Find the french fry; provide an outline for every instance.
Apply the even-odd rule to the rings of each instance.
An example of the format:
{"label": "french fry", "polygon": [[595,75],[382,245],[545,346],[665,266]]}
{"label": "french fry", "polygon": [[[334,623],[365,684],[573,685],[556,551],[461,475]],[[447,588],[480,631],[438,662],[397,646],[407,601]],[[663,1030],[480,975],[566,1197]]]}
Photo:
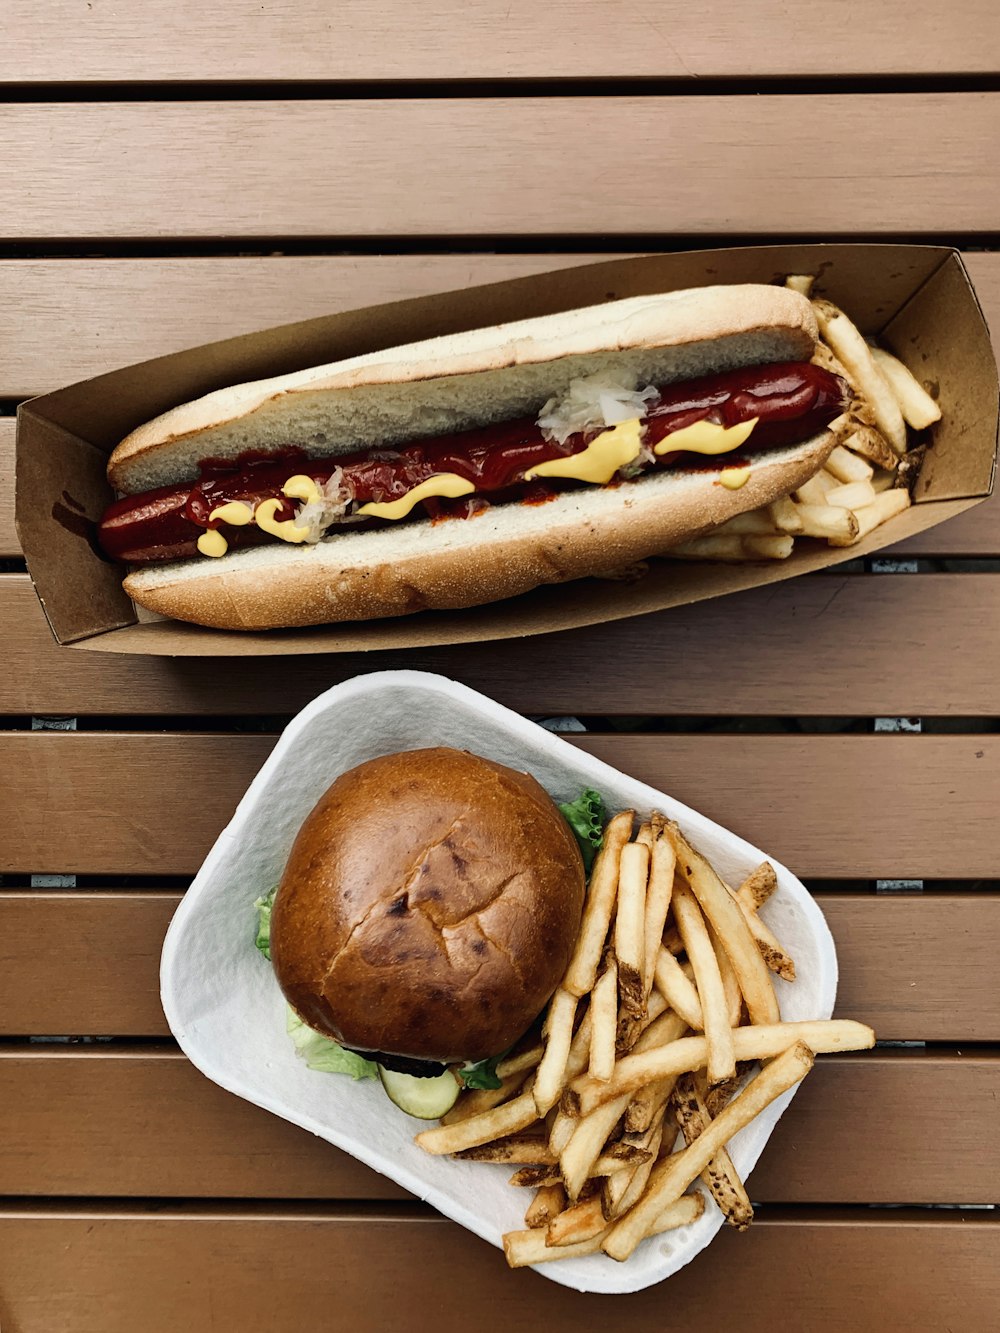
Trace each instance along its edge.
{"label": "french fry", "polygon": [[415,1142],[426,1151],[434,1155],[448,1155],[523,1131],[538,1120],[538,1113],[532,1090],[530,1086],[510,1101],[453,1125],[442,1125],[423,1131],[415,1136]]}
{"label": "french fry", "polygon": [[651,852],[654,841],[654,833],[653,824],[650,820],[642,824],[638,833],[635,838],[636,842],[647,847]]}
{"label": "french fry", "polygon": [[601,1192],[602,1209],[607,1220],[612,1220],[627,1212],[642,1195],[656,1160],[663,1134],[663,1117],[662,1113],[643,1135],[643,1145],[647,1152],[647,1158],[629,1171],[619,1173],[606,1179]]}
{"label": "french fry", "polygon": [[795,291],[808,298],[810,297],[815,279],[815,275],[788,275],[785,280],[785,287]]}
{"label": "french fry", "polygon": [[911,504],[908,490],[901,487],[886,491],[876,496],[875,502],[864,509],[857,516],[858,532],[851,540],[831,539],[830,545],[838,547],[854,545],[883,523],[902,512]]}
{"label": "french fry", "polygon": [[528,1072],[536,1067],[544,1054],[544,1043],[539,1041],[519,1052],[515,1052],[498,1063],[497,1068],[497,1075],[503,1079],[523,1071]]}
{"label": "french fry", "polygon": [[811,359],[811,363],[819,366],[844,379],[847,383],[851,385],[851,377],[846,369],[833,352],[824,342],[818,342],[815,347]]}
{"label": "french fry", "polygon": [[904,363],[885,350],[877,347],[870,350],[875,364],[882,373],[896,398],[905,421],[916,430],[922,430],[941,419],[941,409]]}
{"label": "french fry", "polygon": [[647,1002],[654,983],[655,967],[671,902],[676,858],[672,844],[665,831],[665,821],[661,815],[654,814],[651,821],[651,847],[649,881],[647,887],[644,933],[644,961],[643,966],[644,998]]}
{"label": "french fry", "polygon": [[791,498],[786,496],[778,499],[768,506],[767,511],[773,524],[780,532],[795,535],[802,532],[802,522],[795,505]]}
{"label": "french fry", "polygon": [[557,1101],[565,1081],[567,1064],[573,1037],[573,1026],[578,1000],[577,996],[560,987],[553,996],[550,1002],[544,1028],[545,1042],[545,1053],[536,1071],[533,1086],[533,1094],[538,1114],[543,1117]]}
{"label": "french fry", "polygon": [[825,505],[825,498],[827,491],[837,484],[837,480],[822,470],[807,480],[794,494],[793,501],[796,505],[798,528],[798,533],[803,533],[803,525],[800,506],[808,504],[821,506]]}
{"label": "french fry", "polygon": [[789,982],[794,981],[796,976],[794,960],[786,952],[778,939],[760,919],[760,918],[737,893],[736,899],[741,909],[767,968]]}
{"label": "french fry", "polygon": [[871,350],[859,331],[846,315],[829,301],[817,300],[812,303],[823,338],[847,370],[852,383],[859,393],[870,405],[879,429],[897,453],[902,454],[906,448],[906,427],[896,396],[872,356]]}
{"label": "french fry", "polygon": [[673,955],[662,945],[657,956],[655,975],[657,988],[673,1009],[690,1027],[700,1031],[703,1027],[702,1009],[697,990]]}
{"label": "french fry", "polygon": [[743,997],[739,982],[731,962],[714,929],[710,929],[710,937],[715,950],[725,997],[727,1019],[731,1029],[740,1027],[743,1005]]}
{"label": "french fry", "polygon": [[453,1106],[441,1119],[441,1123],[445,1125],[454,1124],[472,1117],[510,1100],[524,1084],[529,1076],[529,1070],[523,1070],[502,1079],[500,1088],[494,1089],[471,1089],[463,1092]]}
{"label": "french fry", "polygon": [[618,1014],[618,964],[612,953],[607,959],[604,969],[596,983],[591,996],[590,1011],[592,1019],[589,1065],[590,1076],[602,1080],[610,1079],[615,1061],[615,1044]]}
{"label": "french fry", "polygon": [[617,973],[620,1004],[625,1013],[635,1018],[643,1017],[645,997],[643,975],[645,940],[644,936],[646,893],[650,855],[649,849],[641,844],[631,843],[622,848],[620,860],[617,910],[614,932],[614,949],[617,960]]}
{"label": "french fry", "polygon": [[623,1120],[626,1141],[646,1133],[666,1104],[673,1089],[675,1079],[669,1078],[662,1081],[648,1084],[636,1092],[628,1103]]}
{"label": "french fry", "polygon": [[875,466],[884,469],[893,469],[898,461],[898,456],[874,425],[858,424],[842,441],[844,448],[860,456]]}
{"label": "french fry", "polygon": [[613,1257],[622,1261],[630,1255],[666,1206],[676,1201],[732,1137],[778,1097],[801,1080],[813,1066],[814,1055],[811,1049],[800,1041],[770,1062],[756,1077],[689,1146],[674,1154],[658,1166],[644,1197],[614,1228],[601,1247]]}
{"label": "french fry", "polygon": [[607,1229],[608,1223],[604,1216],[601,1196],[597,1195],[589,1200],[572,1205],[551,1220],[548,1226],[545,1239],[548,1246],[560,1246],[573,1245],[600,1235]]}
{"label": "french fry", "polygon": [[783,534],[772,536],[747,536],[743,538],[744,550],[748,557],[763,559],[787,559],[792,553],[794,546],[794,540],[791,535]]}
{"label": "french fry", "polygon": [[803,535],[828,539],[840,538],[847,542],[856,540],[859,524],[858,520],[852,511],[836,508],[825,504],[799,503],[798,509],[803,525]]}
{"label": "french fry", "polygon": [[741,561],[745,559],[741,536],[736,533],[715,532],[706,536],[675,545],[664,551],[663,555],[671,558],[704,560]]}
{"label": "french fry", "polygon": [[[703,1170],[701,1176],[730,1225],[741,1231],[747,1229],[753,1220],[753,1209],[745,1188],[726,1149],[722,1147]],[[693,1075],[686,1075],[679,1080],[673,1094],[672,1101],[677,1120],[686,1141],[689,1145],[707,1129],[712,1119]]]}
{"label": "french fry", "polygon": [[[746,1003],[751,1023],[776,1023],[779,1018],[778,1006],[768,972],[741,910],[730,891],[704,856],[688,843],[676,824],[669,824],[669,829],[681,869],[708,922],[712,926],[730,959]],[[699,991],[706,1023],[708,1019],[706,997],[699,980]],[[724,1080],[714,1077],[710,1068],[709,1078],[712,1083]]]}
{"label": "french fry", "polygon": [[[870,480],[873,470],[870,464],[863,459],[852,453],[844,445],[837,445],[826,460],[825,469],[841,484]],[[829,490],[827,496],[827,504],[829,501]]]}
{"label": "french fry", "polygon": [[[605,1083],[590,1082],[584,1078],[577,1080],[572,1089],[581,1117],[587,1117],[598,1108],[632,1094],[648,1083],[707,1067],[708,1045],[703,1035],[680,1038],[666,1046],[631,1054],[618,1062],[612,1079]],[[797,1042],[805,1043],[818,1054],[867,1049],[874,1045],[875,1035],[871,1028],[852,1020],[816,1020],[744,1026],[734,1030],[733,1039],[737,1061],[771,1059]]]}
{"label": "french fry", "polygon": [[[513,1268],[529,1266],[548,1261],[572,1257],[581,1257],[600,1252],[603,1238],[608,1234],[608,1228],[592,1238],[571,1245],[551,1246],[546,1243],[546,1236],[539,1228],[507,1233],[502,1239],[508,1265]],[[664,1209],[651,1225],[647,1234],[653,1236],[691,1224],[703,1213],[705,1199],[699,1194],[687,1195]]]}
{"label": "french fry", "polygon": [[880,494],[887,490],[894,488],[896,484],[896,475],[895,471],[891,471],[879,469],[874,476],[872,480],[872,485],[876,494]]}
{"label": "french fry", "polygon": [[738,514],[718,526],[714,531],[720,534],[757,535],[778,535],[781,530],[766,508]]}
{"label": "french fry", "polygon": [[[599,1179],[620,1175],[630,1178],[633,1170],[651,1160],[653,1154],[636,1146],[631,1146],[627,1149],[631,1155],[626,1157],[601,1154],[591,1169],[589,1182],[599,1188]],[[552,1163],[542,1164],[529,1164],[521,1167],[508,1178],[508,1185],[517,1188],[542,1188],[562,1181],[559,1168]]]}
{"label": "french fry", "polygon": [[777,888],[777,876],[771,864],[765,861],[746,878],[737,890],[737,898],[753,911],[757,910],[773,895]]}
{"label": "french fry", "polygon": [[558,1159],[542,1136],[517,1134],[454,1153],[456,1159],[512,1164],[554,1165]]}
{"label": "french fry", "polygon": [[560,1109],[556,1111],[549,1134],[549,1146],[558,1159],[567,1145],[578,1123],[577,1119],[564,1114]]}
{"label": "french fry", "polygon": [[832,489],[827,493],[826,502],[830,506],[858,511],[873,503],[875,499],[875,493],[871,480],[846,483]]}
{"label": "french fry", "polygon": [[[727,1003],[717,959],[699,903],[688,885],[679,881],[675,886],[673,898],[674,916],[689,958],[692,963],[703,1016],[703,1026],[708,1045],[708,1075],[710,1084],[720,1083],[733,1076],[736,1068],[731,1026],[727,1014]],[[671,825],[671,833],[679,863],[683,865],[685,853]]]}
{"label": "french fry", "polygon": [[540,1187],[525,1212],[525,1225],[530,1228],[546,1228],[566,1206],[565,1192],[561,1183]]}
{"label": "french fry", "polygon": [[627,811],[614,816],[605,829],[603,846],[595,858],[582,921],[575,949],[562,983],[562,989],[578,997],[589,993],[593,988],[602,951],[614,909],[621,852],[631,833],[634,812]]}

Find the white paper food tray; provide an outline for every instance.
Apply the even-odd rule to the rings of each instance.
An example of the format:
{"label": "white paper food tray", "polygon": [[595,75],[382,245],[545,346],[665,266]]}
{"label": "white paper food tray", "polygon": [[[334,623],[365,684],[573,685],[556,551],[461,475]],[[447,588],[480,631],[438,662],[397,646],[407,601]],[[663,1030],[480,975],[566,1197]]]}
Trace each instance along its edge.
{"label": "white paper food tray", "polygon": [[[377,1083],[308,1070],[285,1031],[285,1005],[271,968],[254,946],[254,900],[278,882],[295,835],[308,812],[337,776],[367,759],[401,750],[449,744],[532,773],[558,802],[574,799],[585,785],[601,791],[610,812],[633,807],[641,816],[656,808],[671,816],[732,884],[741,881],[767,854],[663,793],[634,780],[476,692],[439,675],[391,670],[354,678],[320,695],[289,724],[206,859],[170,924],[161,960],[161,993],[167,1021],[184,1052],[203,1073],[228,1090],[311,1131],[385,1175],[497,1247],[504,1231],[522,1229],[526,1194],[505,1184],[510,1168],[428,1156],[412,1142],[422,1124],[396,1109]],[[769,857],[778,875],[778,890],[761,913],[796,960],[798,979],[793,985],[774,978],[782,1015],[787,1020],[827,1018],[832,1014],[838,976],[834,944],[821,912],[800,881]],[[710,1197],[702,1218],[686,1228],[646,1240],[625,1264],[600,1255],[540,1265],[540,1274],[580,1291],[631,1293],[669,1277],[707,1246],[724,1221]],[[730,1150],[739,1173],[746,1178],[794,1092],[793,1088],[733,1139]]]}

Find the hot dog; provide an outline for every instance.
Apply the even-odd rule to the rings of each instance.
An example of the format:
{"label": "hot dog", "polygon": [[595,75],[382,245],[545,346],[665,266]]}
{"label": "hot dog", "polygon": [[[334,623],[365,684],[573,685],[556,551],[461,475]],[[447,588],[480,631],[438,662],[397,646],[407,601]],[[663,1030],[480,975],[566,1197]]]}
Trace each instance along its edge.
{"label": "hot dog", "polygon": [[133,432],[111,455],[108,480],[126,495],[107,510],[98,537],[109,556],[142,567],[124,585],[137,602],[162,613],[224,628],[271,628],[480,604],[550,582],[601,572],[653,554],[792,490],[819,469],[836,440],[828,428],[843,411],[850,394],[839,376],[810,363],[818,334],[809,301],[785,289],[748,285],[645,297],[430,341],[216,393],[171,411]]}

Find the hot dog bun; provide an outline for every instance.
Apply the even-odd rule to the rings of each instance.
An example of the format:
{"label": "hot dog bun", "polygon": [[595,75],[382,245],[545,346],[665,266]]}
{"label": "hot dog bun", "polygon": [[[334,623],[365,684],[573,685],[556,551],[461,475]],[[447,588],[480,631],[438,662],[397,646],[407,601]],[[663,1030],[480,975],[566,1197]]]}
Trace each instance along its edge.
{"label": "hot dog bun", "polygon": [[[294,444],[316,458],[381,447],[538,413],[548,398],[564,393],[572,379],[598,371],[616,371],[640,383],[664,384],[769,361],[809,360],[819,335],[810,303],[797,292],[752,284],[698,289],[637,298],[411,344],[273,379],[228,388],[172,410],[134,431],[113,451],[107,471],[115,488],[133,493],[196,478],[198,461]],[[216,628],[254,630],[403,615],[419,610],[469,607],[513,596],[538,586],[608,572],[701,534],[728,518],[791,492],[821,467],[836,440],[826,432],[800,445],[754,457],[747,484],[735,491],[720,487],[715,471],[650,473],[631,483],[564,492],[543,505],[500,504],[471,519],[433,524],[426,518],[377,530],[333,530],[317,545],[276,544],[141,569],[125,578],[125,591],[150,611]]]}
{"label": "hot dog bun", "polygon": [[279,545],[240,550],[218,559],[146,567],[127,576],[123,587],[139,604],[164,615],[222,629],[254,630],[403,615],[425,609],[451,609],[479,605],[523,593],[537,586],[608,572],[699,535],[731,517],[790,493],[820,469],[837,440],[827,431],[802,444],[753,459],[748,483],[736,492],[721,487],[712,472],[660,472],[623,485],[564,492],[543,505],[500,504],[471,519],[432,524],[422,520],[390,529],[343,532],[314,545]]}
{"label": "hot dog bun", "polygon": [[108,479],[115,489],[129,495],[197,477],[200,459],[236,457],[248,449],[262,450],[295,444],[315,458],[463,430],[537,413],[548,398],[563,393],[573,378],[598,371],[619,370],[646,383],[667,383],[744,366],[784,360],[809,359],[819,334],[810,302],[795,291],[756,283],[695,289],[629,299],[408,344],[274,378],[229,387],[172,409],[135,430],[118,445],[108,461]]}

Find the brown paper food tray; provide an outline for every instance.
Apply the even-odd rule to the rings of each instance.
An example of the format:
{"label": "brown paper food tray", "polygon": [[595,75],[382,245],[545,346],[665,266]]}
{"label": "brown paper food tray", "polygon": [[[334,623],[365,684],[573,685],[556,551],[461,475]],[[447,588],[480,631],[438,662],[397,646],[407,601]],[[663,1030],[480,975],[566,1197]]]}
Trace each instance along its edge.
{"label": "brown paper food tray", "polygon": [[[998,430],[998,378],[986,323],[959,254],[945,247],[866,244],[802,244],[699,251],[613,261],[319,318],[199,347],[110,373],[31,400],[19,409],[16,451],[16,527],[37,593],[58,643],[95,651],[166,655],[294,654],[394,649],[534,635],[647,613],[778,581],[875,552],[952,517],[991,493]],[[211,630],[140,615],[120,587],[121,570],[97,554],[92,525],[113,497],[104,475],[106,457],[125,433],[170,407],[235,382],[274,375],[418,339],[645,293],[730,282],[779,282],[791,272],[818,274],[816,292],[843,306],[866,334],[875,334],[925,381],[937,386],[942,412],[918,487],[917,504],[850,549],[799,544],[789,560],[736,566],[651,560],[649,573],[634,583],[590,579],[546,588],[487,607],[301,630],[248,633]]]}

